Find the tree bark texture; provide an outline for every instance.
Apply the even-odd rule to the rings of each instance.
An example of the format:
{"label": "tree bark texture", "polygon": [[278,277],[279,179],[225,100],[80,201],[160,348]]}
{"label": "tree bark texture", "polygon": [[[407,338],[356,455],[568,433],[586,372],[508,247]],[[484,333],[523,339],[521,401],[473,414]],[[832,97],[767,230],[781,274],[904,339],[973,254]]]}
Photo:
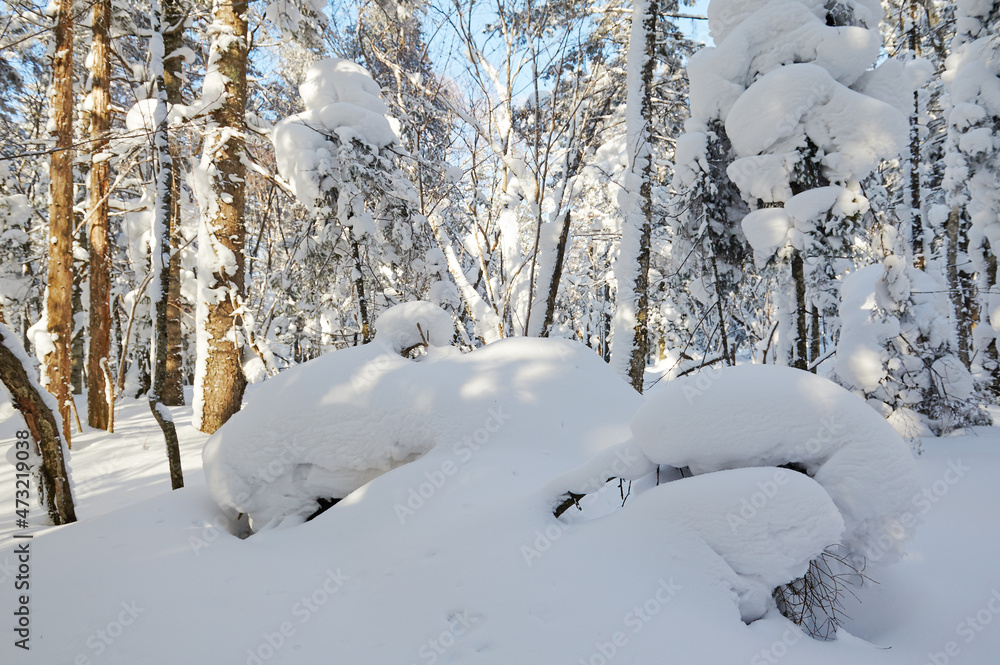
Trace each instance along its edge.
{"label": "tree bark texture", "polygon": [[[167,274],[169,302],[166,317],[166,368],[161,402],[168,406],[179,406],[184,404],[184,375],[182,345],[183,337],[180,280],[180,194],[181,179],[179,145],[168,131],[171,156],[171,202],[168,227],[170,235],[171,259]],[[179,0],[163,0],[162,5],[164,23],[162,33],[164,45],[164,87],[169,105],[183,104],[182,86],[184,58],[176,54],[183,45],[184,24],[188,8]]]}
{"label": "tree bark texture", "polygon": [[53,524],[59,525],[76,521],[74,502],[66,468],[58,424],[53,412],[46,403],[40,387],[32,380],[22,360],[26,355],[15,335],[5,325],[0,325],[0,379],[12,396],[14,405],[23,416],[42,460],[38,475],[42,502]]}
{"label": "tree bark texture", "polygon": [[792,281],[794,286],[796,307],[795,316],[795,332],[796,338],[791,343],[792,356],[790,365],[796,368],[804,370],[808,369],[808,341],[807,318],[806,289],[804,263],[801,253],[797,250],[792,250],[791,265]]}
{"label": "tree bark texture", "polygon": [[55,144],[50,163],[50,192],[48,262],[47,328],[54,347],[45,357],[47,388],[56,398],[62,422],[63,436],[69,446],[71,439],[71,410],[70,406],[71,352],[73,325],[72,295],[73,291],[73,160],[73,0],[60,0],[56,18],[51,111],[55,129]]}
{"label": "tree bark texture", "polygon": [[241,408],[246,382],[242,369],[241,317],[239,312],[245,298],[244,215],[246,169],[242,159],[245,151],[245,122],[247,51],[247,0],[216,0],[213,9],[214,21],[220,34],[214,35],[209,58],[225,81],[225,98],[211,113],[211,128],[206,136],[203,161],[210,161],[213,193],[209,210],[204,211],[199,242],[211,246],[198,248],[204,254],[211,253],[217,259],[213,265],[199,265],[200,294],[198,330],[200,342],[199,374],[196,378],[200,399],[196,401],[195,425],[203,432],[213,433]]}

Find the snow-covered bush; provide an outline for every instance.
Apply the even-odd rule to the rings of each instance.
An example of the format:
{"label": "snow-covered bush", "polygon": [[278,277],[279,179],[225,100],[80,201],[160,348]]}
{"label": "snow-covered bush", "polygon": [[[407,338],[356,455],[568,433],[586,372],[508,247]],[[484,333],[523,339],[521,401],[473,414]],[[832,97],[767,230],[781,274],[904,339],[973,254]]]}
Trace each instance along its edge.
{"label": "snow-covered bush", "polygon": [[[548,534],[585,548],[586,537],[607,533],[628,548],[656,541],[643,556],[677,560],[728,593],[745,621],[757,620],[774,607],[773,590],[803,578],[828,547],[840,542],[858,557],[893,558],[907,533],[894,521],[914,491],[913,461],[905,444],[886,422],[859,399],[827,380],[786,368],[746,366],[670,382],[643,398],[617,377],[599,355],[566,339],[505,339],[466,354],[448,345],[452,336],[450,317],[431,303],[414,302],[392,308],[379,318],[373,343],[331,353],[285,371],[258,387],[247,405],[205,443],[204,466],[208,487],[217,503],[229,514],[246,513],[256,531],[270,524],[297,524],[332,499],[342,499],[331,512],[350,515],[364,501],[380,501],[400,526],[423,522],[425,505],[464,517],[475,506],[494,515],[527,506]],[[599,513],[572,511],[556,520],[549,512],[567,490],[573,497],[608,503]],[[634,481],[623,507],[613,477]],[[403,356],[413,344],[428,344],[425,355]],[[521,551],[530,567],[541,553],[529,547]],[[688,468],[697,476],[687,478],[659,464]]]}
{"label": "snow-covered bush", "polygon": [[[742,617],[749,622],[766,614],[774,588],[804,576],[813,560],[831,544],[837,542],[844,530],[844,521],[827,492],[811,478],[788,470],[765,466],[760,468],[729,470],[683,479],[657,486],[637,496],[621,513],[630,517],[661,523],[666,530],[682,526],[697,534],[732,568],[742,583],[737,591]],[[751,499],[755,501],[751,516],[743,505]],[[758,505],[756,495],[766,497]]]}
{"label": "snow-covered bush", "polygon": [[950,352],[951,308],[946,286],[930,275],[907,265],[903,257],[889,256],[884,265],[874,265],[859,269],[845,278],[841,290],[840,314],[842,326],[834,367],[835,377],[840,384],[858,392],[905,437],[915,438],[932,432],[939,435],[967,423],[982,424],[986,417],[976,404],[973,377],[957,357]]}
{"label": "snow-covered bush", "polygon": [[[246,406],[206,443],[203,462],[209,487],[218,504],[231,513],[248,513],[254,529],[289,516],[305,517],[317,509],[317,499],[341,499],[381,474],[424,455],[437,445],[455,452],[454,463],[461,467],[481,446],[502,444],[536,448],[547,440],[580,464],[603,448],[627,438],[627,420],[640,399],[592,351],[571,342],[524,339],[504,340],[465,355],[451,345],[451,318],[434,304],[406,303],[387,310],[376,322],[377,333],[372,343],[337,351],[287,370],[259,386]],[[410,347],[427,341],[427,353],[412,360],[400,355]]]}
{"label": "snow-covered bush", "polygon": [[27,197],[19,194],[7,194],[7,189],[4,185],[6,166],[0,162],[0,312],[9,317],[25,299],[31,286],[31,277],[24,272],[23,267],[30,250],[30,237],[28,233],[31,210]]}
{"label": "snow-covered bush", "polygon": [[694,475],[751,466],[790,466],[815,479],[829,493],[843,517],[846,528],[841,542],[855,560],[891,560],[899,555],[908,533],[897,521],[918,489],[913,453],[892,427],[862,400],[827,379],[787,367],[741,365],[674,380],[651,391],[632,422],[633,435],[644,453],[655,463],[688,468]]}
{"label": "snow-covered bush", "polygon": [[[898,557],[913,525],[904,518],[918,487],[915,462],[908,447],[888,423],[862,400],[826,379],[789,367],[742,365],[671,381],[649,394],[631,424],[639,447],[653,462],[686,469],[700,478],[743,467],[778,467],[745,491],[727,518],[734,533],[763,519],[768,543],[786,529],[794,531],[808,544],[785,572],[795,572],[771,587],[780,610],[812,635],[824,639],[832,638],[838,625],[842,575],[862,571],[869,561],[891,562]],[[836,508],[824,509],[817,493],[795,477],[803,474],[813,479]],[[778,511],[776,523],[771,506],[780,503],[790,507],[800,502],[811,507],[804,518],[790,510]]]}
{"label": "snow-covered bush", "polygon": [[[399,123],[390,116],[379,87],[367,70],[352,61],[331,57],[314,63],[306,72],[299,91],[305,110],[279,121],[272,134],[278,171],[315,220],[315,229],[300,252],[302,261],[310,265],[313,282],[303,286],[300,300],[310,308],[318,326],[324,331],[359,328],[365,333],[375,313],[408,298],[434,299],[436,304],[457,303],[454,285],[441,277],[448,271],[432,242],[430,227],[419,213],[414,186],[398,163],[403,152],[398,134]],[[296,314],[301,315],[306,307],[297,303]],[[316,293],[324,294],[316,304]],[[344,267],[330,270],[331,264]]]}

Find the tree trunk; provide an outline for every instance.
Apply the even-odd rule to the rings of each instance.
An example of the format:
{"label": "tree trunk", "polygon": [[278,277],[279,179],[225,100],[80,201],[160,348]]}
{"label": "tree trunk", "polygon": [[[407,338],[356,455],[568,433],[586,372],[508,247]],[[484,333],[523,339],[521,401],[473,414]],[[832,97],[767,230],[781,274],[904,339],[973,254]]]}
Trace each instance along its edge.
{"label": "tree trunk", "polygon": [[965,234],[961,234],[962,217],[960,208],[951,208],[946,224],[947,256],[947,275],[949,288],[955,319],[955,326],[957,334],[957,351],[960,361],[968,368],[970,364],[970,358],[972,322],[967,300],[966,284],[962,277],[962,273],[958,265],[960,250],[964,252],[967,248],[961,247]]}
{"label": "tree trunk", "polygon": [[567,209],[562,217],[555,254],[555,262],[548,280],[544,314],[540,333],[540,337],[548,337],[554,322],[554,312],[570,234],[571,222],[571,210]]}
{"label": "tree trunk", "polygon": [[[184,405],[184,377],[182,347],[183,343],[180,277],[180,190],[181,180],[179,147],[168,132],[171,156],[171,202],[168,226],[170,235],[171,258],[167,276],[169,300],[166,318],[166,366],[162,396],[163,405],[171,406]],[[169,105],[183,104],[182,87],[182,73],[184,61],[182,56],[166,57],[177,52],[183,45],[184,23],[187,11],[180,0],[165,0],[162,4],[163,21],[162,32],[164,47],[164,87]]]}
{"label": "tree trunk", "polygon": [[808,351],[807,312],[805,275],[803,258],[798,250],[792,250],[791,261],[791,267],[792,279],[795,291],[796,312],[795,338],[790,346],[792,351],[791,366],[805,371],[808,367],[807,359]]}
{"label": "tree trunk", "polygon": [[982,365],[989,378],[986,383],[987,390],[992,394],[993,404],[1000,402],[1000,340],[998,336],[1000,332],[993,327],[990,315],[1000,304],[1000,287],[998,287],[998,262],[997,253],[985,238],[983,251],[986,260],[985,273],[981,282],[983,291],[980,297],[980,324],[985,330],[990,331],[989,335],[984,336],[982,352]]}
{"label": "tree trunk", "polygon": [[53,75],[52,118],[55,129],[55,144],[50,166],[50,190],[48,262],[47,324],[53,347],[45,357],[46,387],[55,396],[62,421],[63,437],[68,446],[71,440],[71,410],[70,406],[71,352],[73,325],[72,293],[73,289],[73,163],[73,0],[60,0],[55,24],[55,48],[53,56]]}
{"label": "tree trunk", "polygon": [[373,338],[372,329],[363,275],[363,267],[360,257],[359,244],[350,228],[346,228],[352,251],[352,255],[354,262],[354,268],[357,274],[355,281],[355,287],[359,310],[359,320],[362,337],[362,342],[366,344]]}
{"label": "tree trunk", "polygon": [[813,373],[817,373],[817,364],[821,355],[821,319],[818,307],[814,304],[810,310],[811,315],[810,328],[810,346],[809,365]]}
{"label": "tree trunk", "polygon": [[648,281],[652,216],[651,191],[652,152],[650,143],[651,91],[656,33],[657,0],[636,0],[633,9],[627,66],[629,80],[626,98],[626,129],[629,166],[619,198],[623,219],[620,252],[614,268],[618,286],[611,356],[612,367],[628,379],[637,392],[642,392],[648,345]]}
{"label": "tree trunk", "polygon": [[52,409],[46,402],[43,391],[31,377],[27,363],[27,355],[14,334],[4,325],[0,324],[0,379],[12,396],[14,405],[22,414],[42,461],[39,471],[40,498],[54,524],[59,525],[76,521],[74,502],[67,474],[58,424]]}
{"label": "tree trunk", "polygon": [[[111,421],[110,412],[113,407],[107,400],[105,371],[101,364],[109,361],[111,333],[110,298],[110,263],[108,233],[108,192],[109,166],[106,160],[92,160],[89,173],[89,195],[90,199],[88,228],[89,250],[89,345],[87,378],[88,422],[92,428],[109,430]],[[110,126],[110,45],[109,30],[111,9],[109,0],[97,0],[93,6],[91,69],[92,82],[91,99],[92,104],[90,133],[92,157],[106,150],[107,132]]]}
{"label": "tree trunk", "polygon": [[172,489],[184,487],[177,433],[171,415],[162,403],[167,363],[167,312],[169,304],[169,271],[171,251],[169,220],[172,208],[173,181],[172,160],[167,130],[166,93],[164,89],[162,19],[158,0],[153,0],[151,7],[151,64],[153,71],[157,110],[152,116],[162,118],[152,134],[155,195],[151,240],[150,267],[152,276],[149,287],[150,298],[153,305],[150,367],[151,371],[150,387],[147,396],[150,409],[165,437]]}
{"label": "tree trunk", "polygon": [[[921,162],[921,146],[919,116],[920,112],[919,90],[915,89],[913,93],[913,111],[910,117],[910,175],[909,180],[911,216],[911,239],[914,267],[923,271],[926,262],[925,257],[924,237],[921,206],[922,199],[920,170]],[[908,37],[910,50],[914,57],[920,57],[919,41],[917,31],[917,19],[920,10],[915,0],[911,0],[910,5],[911,20]]]}
{"label": "tree trunk", "polygon": [[210,49],[210,76],[221,76],[225,83],[225,98],[211,111],[211,125],[206,135],[201,167],[211,179],[211,201],[202,214],[199,236],[199,295],[197,324],[199,343],[195,382],[195,426],[202,431],[212,434],[240,409],[246,382],[242,369],[241,309],[245,300],[244,215],[246,169],[244,164],[247,51],[247,0],[216,0],[213,7],[213,20],[222,29],[213,39]]}

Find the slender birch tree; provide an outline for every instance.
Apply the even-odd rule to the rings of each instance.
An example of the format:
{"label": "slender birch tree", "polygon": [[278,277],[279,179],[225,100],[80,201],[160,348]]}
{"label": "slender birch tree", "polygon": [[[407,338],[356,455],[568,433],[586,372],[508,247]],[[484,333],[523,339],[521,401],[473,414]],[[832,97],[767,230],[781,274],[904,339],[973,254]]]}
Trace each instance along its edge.
{"label": "slender birch tree", "polygon": [[651,101],[649,92],[652,84],[656,30],[657,0],[636,0],[633,6],[627,63],[626,121],[628,165],[618,199],[622,217],[622,236],[619,255],[615,265],[615,275],[618,285],[611,351],[611,363],[614,369],[626,378],[638,392],[642,392],[646,359],[648,352],[648,286],[652,219],[651,188],[652,153],[650,142]]}
{"label": "slender birch tree", "polygon": [[152,330],[150,347],[150,387],[147,395],[150,409],[165,437],[172,489],[184,487],[177,432],[170,413],[163,404],[163,394],[166,377],[168,348],[167,311],[169,304],[169,268],[171,264],[171,237],[169,221],[173,207],[173,167],[167,129],[167,97],[164,82],[164,45],[161,8],[158,0],[151,0],[151,19],[150,57],[155,105],[152,117],[154,128],[152,132],[154,195],[150,249],[150,267],[151,275],[149,291],[152,302]]}

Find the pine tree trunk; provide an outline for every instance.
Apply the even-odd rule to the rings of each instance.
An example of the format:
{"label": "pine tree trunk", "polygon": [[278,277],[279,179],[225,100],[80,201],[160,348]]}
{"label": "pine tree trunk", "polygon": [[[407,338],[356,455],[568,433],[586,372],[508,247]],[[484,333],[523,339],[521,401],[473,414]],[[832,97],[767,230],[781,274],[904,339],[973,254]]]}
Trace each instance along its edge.
{"label": "pine tree trunk", "polygon": [[224,29],[212,42],[209,58],[225,81],[225,99],[211,112],[211,126],[206,136],[202,164],[210,174],[212,185],[212,203],[203,211],[199,240],[199,253],[203,260],[210,256],[210,262],[199,264],[198,336],[199,344],[196,377],[195,426],[203,432],[213,433],[241,408],[246,382],[242,369],[241,318],[239,312],[245,298],[244,215],[246,169],[244,165],[247,50],[247,0],[216,0],[213,9],[213,21]]}
{"label": "pine tree trunk", "polygon": [[[89,425],[94,428],[108,430],[111,422],[110,411],[114,406],[107,401],[105,372],[101,363],[107,362],[110,354],[111,327],[110,304],[110,263],[108,233],[108,192],[109,166],[106,160],[92,161],[89,174],[90,217],[88,223],[89,255],[89,342],[87,379]],[[92,24],[93,38],[91,60],[92,89],[91,94],[91,152],[94,157],[104,151],[107,145],[106,133],[110,126],[110,40],[109,31],[111,4],[110,0],[98,0],[94,3]]]}
{"label": "pine tree trunk", "polygon": [[27,357],[15,335],[4,325],[0,324],[0,379],[12,396],[14,405],[22,414],[42,460],[39,476],[41,499],[53,523],[59,525],[76,521],[74,502],[68,478],[58,424],[52,409],[47,405],[40,387],[32,380],[24,361]]}
{"label": "pine tree trunk", "polygon": [[[168,137],[166,114],[166,93],[164,89],[163,65],[164,45],[161,32],[162,19],[158,0],[153,0],[151,8],[152,20],[151,59],[157,103],[163,115],[152,135],[155,192],[154,211],[152,227],[150,297],[153,303],[150,369],[151,373],[150,386],[147,396],[150,409],[165,437],[172,489],[183,488],[183,476],[177,434],[171,415],[161,403],[167,368],[167,312],[169,305],[169,272],[171,249],[169,221],[172,209],[173,180],[172,159]],[[159,117],[161,113],[154,113],[153,117]]]}
{"label": "pine tree trunk", "polygon": [[[170,406],[184,405],[184,376],[182,347],[183,343],[180,277],[180,191],[181,179],[179,145],[168,133],[171,155],[171,203],[168,227],[170,235],[171,259],[167,275],[169,299],[166,322],[166,368],[162,396],[163,404]],[[183,44],[185,9],[179,0],[166,0],[162,3],[163,19],[163,37],[165,57],[177,53]],[[167,101],[170,105],[183,104],[182,83],[183,57],[176,55],[164,60],[164,85]]]}
{"label": "pine tree trunk", "polygon": [[56,398],[62,422],[64,440],[69,444],[71,439],[70,381],[71,377],[71,347],[73,327],[72,306],[73,282],[73,149],[73,0],[60,0],[56,17],[53,68],[52,118],[55,128],[55,144],[50,163],[50,202],[49,215],[47,323],[54,349],[45,356],[47,388]]}
{"label": "pine tree trunk", "polygon": [[651,91],[656,33],[657,0],[636,0],[633,10],[627,67],[631,76],[639,76],[628,87],[626,99],[627,115],[627,147],[629,155],[629,170],[625,175],[623,190],[619,195],[623,218],[620,251],[615,267],[618,288],[612,345],[611,362],[615,369],[626,377],[638,392],[642,393],[648,345],[648,281],[652,217],[651,196],[652,153],[650,143]]}

